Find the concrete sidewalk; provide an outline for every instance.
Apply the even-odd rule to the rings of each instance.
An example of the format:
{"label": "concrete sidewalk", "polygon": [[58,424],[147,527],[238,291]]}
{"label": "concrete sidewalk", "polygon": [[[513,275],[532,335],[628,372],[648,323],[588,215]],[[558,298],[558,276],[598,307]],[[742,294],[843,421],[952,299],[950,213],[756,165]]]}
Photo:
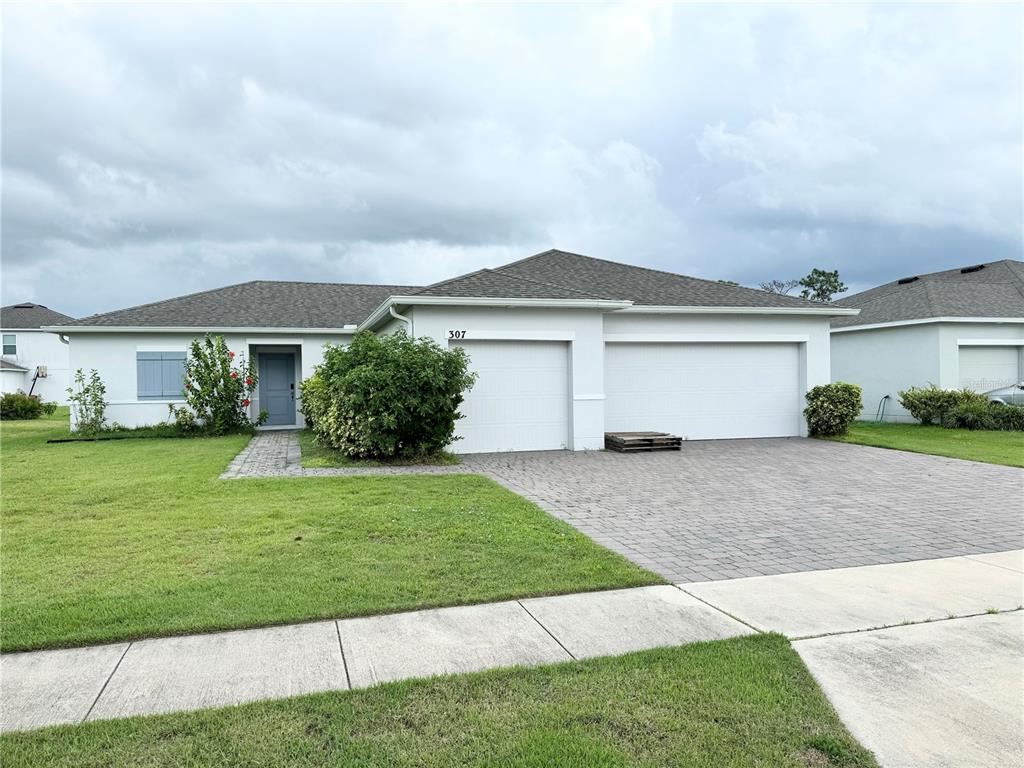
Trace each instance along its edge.
{"label": "concrete sidewalk", "polygon": [[669,585],[448,608],[362,618],[120,643],[97,647],[0,655],[0,731],[21,730],[55,724],[206,708],[322,691],[364,687],[393,680],[521,665],[530,666],[743,635],[754,630]]}
{"label": "concrete sidewalk", "polygon": [[852,732],[888,766],[998,766],[1024,763],[1024,612],[1016,610],[1024,600],[1024,551],[988,555],[581,594],[248,630],[147,640],[88,648],[0,655],[0,730],[22,730],[54,724],[196,709],[331,690],[358,688],[395,680],[519,665],[537,665],[736,636],[763,630],[780,632],[796,639],[794,644]]}

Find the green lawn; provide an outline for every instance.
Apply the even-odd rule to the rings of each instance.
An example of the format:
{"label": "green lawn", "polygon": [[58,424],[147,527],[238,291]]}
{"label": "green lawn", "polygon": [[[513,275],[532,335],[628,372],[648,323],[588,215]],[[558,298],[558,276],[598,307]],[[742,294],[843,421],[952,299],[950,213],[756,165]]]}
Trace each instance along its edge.
{"label": "green lawn", "polygon": [[547,594],[658,583],[661,579],[598,545],[529,502],[482,477],[468,475],[358,478],[293,478],[222,481],[216,478],[249,438],[148,439],[49,444],[45,440],[66,431],[66,412],[47,419],[0,424],[3,544],[0,561],[3,616],[0,649],[10,651],[385,612]]}
{"label": "green lawn", "polygon": [[457,455],[446,452],[416,459],[391,461],[386,463],[380,461],[370,460],[351,459],[337,450],[323,446],[316,442],[313,432],[307,429],[299,432],[299,440],[301,452],[301,466],[310,468],[357,467],[402,466],[425,465],[457,465],[461,462]]}
{"label": "green lawn", "polygon": [[217,710],[53,728],[0,737],[0,761],[5,767],[46,766],[80,768],[147,766],[341,766],[576,766],[583,768],[622,766],[685,766],[689,768],[877,766],[870,754],[852,739],[787,641],[778,635],[763,635],[526,670],[516,669],[392,684],[354,692],[323,694]]}
{"label": "green lawn", "polygon": [[829,439],[851,443],[916,452],[1018,467],[1024,467],[1024,432],[992,431],[978,431],[909,424],[855,422],[847,435]]}

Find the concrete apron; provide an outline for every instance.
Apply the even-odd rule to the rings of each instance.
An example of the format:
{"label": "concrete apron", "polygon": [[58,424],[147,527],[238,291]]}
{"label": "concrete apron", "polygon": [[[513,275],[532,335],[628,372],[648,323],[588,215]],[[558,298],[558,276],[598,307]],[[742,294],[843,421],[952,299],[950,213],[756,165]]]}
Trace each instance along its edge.
{"label": "concrete apron", "polygon": [[54,724],[196,709],[324,691],[364,687],[395,680],[519,665],[530,666],[736,636],[763,630],[787,634],[849,728],[887,766],[1004,766],[1024,762],[1024,611],[1024,552],[1016,552],[731,580],[570,595],[352,619],[113,644],[100,647],[0,655],[0,730],[23,730]]}
{"label": "concrete apron", "polygon": [[1024,765],[1024,611],[1024,552],[1015,552],[684,585],[682,589],[758,628],[783,633],[794,639],[794,646],[854,736],[887,768],[932,767],[967,768]]}

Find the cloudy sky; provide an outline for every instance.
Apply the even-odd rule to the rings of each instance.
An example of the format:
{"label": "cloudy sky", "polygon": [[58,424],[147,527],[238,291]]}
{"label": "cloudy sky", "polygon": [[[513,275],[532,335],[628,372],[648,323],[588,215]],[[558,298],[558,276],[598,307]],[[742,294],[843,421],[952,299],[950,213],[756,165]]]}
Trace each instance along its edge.
{"label": "cloudy sky", "polygon": [[1022,255],[1022,13],[1020,5],[674,5],[645,4],[597,6],[421,6],[9,7],[3,11],[2,110],[2,301],[34,300],[77,316],[251,279],[424,283],[554,248],[750,285],[772,277],[799,277],[815,266],[838,270],[853,289],[918,272]]}

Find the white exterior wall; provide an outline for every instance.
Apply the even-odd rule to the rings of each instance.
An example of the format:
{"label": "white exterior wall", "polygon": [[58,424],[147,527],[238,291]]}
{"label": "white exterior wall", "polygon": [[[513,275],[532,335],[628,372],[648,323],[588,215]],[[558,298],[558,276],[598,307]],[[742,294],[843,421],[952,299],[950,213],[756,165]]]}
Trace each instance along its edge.
{"label": "white exterior wall", "polygon": [[961,346],[984,344],[1015,347],[1018,353],[1018,367],[1019,377],[1024,375],[1024,323],[942,323],[938,326],[939,342],[939,386],[956,389],[960,384],[959,350]]}
{"label": "white exterior wall", "polygon": [[603,329],[601,312],[593,310],[485,307],[417,306],[403,313],[413,321],[412,336],[430,336],[444,346],[448,344],[450,332],[465,332],[464,340],[566,341],[569,345],[570,407],[570,432],[568,443],[575,450],[596,450],[604,447]]}
{"label": "white exterior wall", "polygon": [[[201,338],[203,334],[145,332],[135,333],[96,333],[82,332],[70,334],[70,367],[72,371],[82,368],[87,374],[92,369],[97,369],[107,389],[107,422],[132,427],[156,424],[168,420],[168,404],[182,401],[158,400],[139,400],[137,394],[137,351],[187,351],[193,338]],[[301,350],[297,362],[296,390],[300,381],[311,375],[314,367],[322,361],[322,349],[325,342],[342,343],[351,338],[346,334],[309,334],[301,336],[260,331],[252,334],[234,333],[223,334],[229,349],[239,355],[251,356],[255,349],[270,351],[267,345],[285,345],[283,351]],[[250,411],[254,419],[259,414],[258,391]],[[304,424],[300,412],[297,416],[299,427]],[[296,399],[297,408],[301,405],[297,390]],[[72,429],[75,423],[75,414],[72,414]]]}
{"label": "white exterior wall", "polygon": [[931,384],[950,389],[959,388],[959,349],[961,345],[981,342],[1014,345],[1024,350],[1024,323],[950,323],[925,323],[832,333],[832,380],[857,384],[864,389],[864,408],[861,419],[874,419],[881,399],[887,393],[890,397],[885,408],[885,421],[916,423],[909,413],[899,406],[898,393],[913,386],[923,387]]}
{"label": "white exterior wall", "polygon": [[525,308],[480,308],[433,306],[417,306],[404,312],[413,322],[413,336],[430,336],[442,344],[448,344],[452,332],[465,333],[465,340],[508,340],[565,341],[569,342],[571,407],[569,444],[576,450],[603,449],[605,426],[604,350],[606,341],[785,342],[799,345],[801,394],[813,386],[830,382],[829,343],[829,322],[828,317],[740,315],[653,314]]}
{"label": "white exterior wall", "polygon": [[3,392],[22,390],[27,393],[32,385],[32,380],[37,366],[47,366],[47,377],[38,379],[33,394],[38,395],[45,401],[55,401],[61,404],[68,404],[66,390],[69,385],[69,346],[63,343],[57,334],[32,329],[28,330],[6,329],[2,333],[16,335],[17,354],[3,356],[28,369],[28,373],[7,374],[3,375]]}
{"label": "white exterior wall", "polygon": [[[698,314],[648,314],[630,311],[606,314],[604,318],[604,332],[606,341],[618,343],[673,342],[700,343],[793,343],[798,346],[799,372],[799,390],[802,397],[811,387],[831,382],[829,317],[818,316]],[[800,402],[800,433],[806,435],[806,425],[802,417],[803,403]]]}

